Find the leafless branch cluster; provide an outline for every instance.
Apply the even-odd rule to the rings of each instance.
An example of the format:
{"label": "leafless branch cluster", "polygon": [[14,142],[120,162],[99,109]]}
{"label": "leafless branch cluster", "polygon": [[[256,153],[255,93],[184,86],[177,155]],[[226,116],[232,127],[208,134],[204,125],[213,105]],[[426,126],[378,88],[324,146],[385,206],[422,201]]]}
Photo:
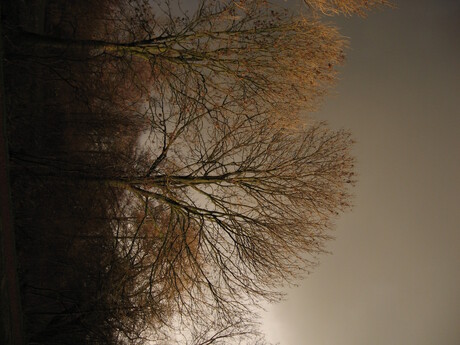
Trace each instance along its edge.
{"label": "leafless branch cluster", "polygon": [[124,191],[130,207],[125,210],[124,217],[131,217],[133,204],[138,216],[134,223],[130,220],[125,226],[130,245],[123,255],[133,256],[134,261],[141,257],[146,268],[138,285],[148,299],[155,299],[158,293],[168,293],[168,300],[175,302],[169,307],[182,318],[194,320],[195,324],[208,324],[209,310],[218,310],[221,319],[231,323],[236,314],[251,313],[251,308],[262,298],[273,302],[281,297],[276,288],[296,277],[315,261],[315,254],[322,252],[332,216],[350,206],[346,184],[353,183],[353,160],[349,153],[351,141],[349,133],[329,131],[324,124],[310,124],[296,129],[281,127],[279,122],[265,113],[249,116],[224,113],[220,108],[214,111],[206,110],[184,92],[177,93],[177,88],[157,88],[143,114],[150,120],[150,129],[144,136],[144,150],[139,153],[143,162],[128,174],[94,177],[112,187]]}
{"label": "leafless branch cluster", "polygon": [[315,11],[318,11],[326,15],[332,15],[343,14],[348,16],[353,15],[365,16],[368,11],[372,9],[377,7],[390,6],[391,2],[384,0],[373,0],[369,1],[365,0],[303,0],[307,6]]}

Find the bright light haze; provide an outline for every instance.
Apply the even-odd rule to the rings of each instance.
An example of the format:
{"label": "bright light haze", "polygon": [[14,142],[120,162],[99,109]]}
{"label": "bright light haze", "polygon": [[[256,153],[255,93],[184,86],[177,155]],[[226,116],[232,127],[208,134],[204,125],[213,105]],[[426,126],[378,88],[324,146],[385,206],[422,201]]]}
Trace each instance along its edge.
{"label": "bright light haze", "polygon": [[[335,242],[329,242],[328,249],[334,254],[322,256],[320,266],[296,288],[290,289],[285,302],[270,308],[264,325],[271,339],[285,345],[460,345],[460,112],[458,104],[460,97],[460,2],[456,0],[407,0],[396,2],[397,9],[372,12],[368,18],[330,19],[339,24],[342,34],[349,37],[351,44],[338,86],[315,117],[328,121],[333,128],[349,128],[357,141],[354,152],[358,160],[358,184],[355,190],[355,208],[336,222]],[[285,3],[293,6],[297,1],[292,0]]]}

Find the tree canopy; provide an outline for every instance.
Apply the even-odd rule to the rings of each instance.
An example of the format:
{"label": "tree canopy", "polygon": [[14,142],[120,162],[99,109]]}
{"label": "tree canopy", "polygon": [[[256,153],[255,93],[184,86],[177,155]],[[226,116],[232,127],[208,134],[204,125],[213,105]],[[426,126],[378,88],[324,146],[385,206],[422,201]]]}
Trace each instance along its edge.
{"label": "tree canopy", "polygon": [[312,110],[336,78],[335,66],[343,62],[345,41],[334,27],[322,23],[312,17],[297,17],[282,8],[272,8],[264,1],[225,1],[203,0],[193,12],[182,11],[170,1],[129,1],[112,10],[102,22],[105,28],[100,33],[88,37],[72,38],[53,37],[23,32],[23,40],[37,47],[72,50],[91,49],[91,55],[100,59],[119,60],[118,64],[128,64],[128,69],[134,59],[143,60],[150,68],[141,73],[150,73],[151,80],[160,80],[171,87],[184,82],[189,83],[188,97],[199,97],[205,107],[221,107],[225,104],[227,112],[234,107],[244,107],[246,112],[254,108],[267,108],[283,116],[296,113],[299,109]]}

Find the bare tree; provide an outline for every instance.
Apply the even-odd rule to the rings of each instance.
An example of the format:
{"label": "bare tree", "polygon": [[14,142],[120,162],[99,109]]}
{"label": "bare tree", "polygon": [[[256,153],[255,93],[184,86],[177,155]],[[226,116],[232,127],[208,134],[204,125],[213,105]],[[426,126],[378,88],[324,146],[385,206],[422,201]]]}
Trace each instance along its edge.
{"label": "bare tree", "polygon": [[218,318],[230,322],[242,312],[247,312],[262,299],[273,301],[279,299],[280,295],[276,288],[296,277],[315,262],[315,255],[323,251],[324,241],[329,238],[330,220],[336,213],[349,207],[348,183],[353,183],[353,160],[349,153],[351,141],[348,133],[330,131],[321,123],[312,123],[297,129],[287,128],[264,112],[247,116],[242,108],[240,114],[227,114],[220,109],[215,111],[204,110],[184,92],[177,92],[180,86],[170,88],[159,85],[153,93],[145,113],[150,119],[150,131],[144,135],[144,149],[132,169],[101,174],[97,172],[72,172],[71,177],[105,184],[123,192],[125,207],[119,208],[117,218],[126,220],[118,228],[122,256],[128,258],[134,268],[137,264],[141,269],[136,278],[136,295],[152,301],[168,299],[172,302],[169,308],[182,318],[191,318],[204,324],[211,323],[209,310],[218,310]]}
{"label": "bare tree", "polygon": [[[343,61],[344,40],[333,27],[321,23],[311,17],[293,17],[289,12],[264,5],[265,1],[224,1],[202,0],[196,9],[189,13],[181,10],[180,3],[138,0],[123,2],[101,19],[107,28],[98,36],[67,38],[23,32],[17,40],[36,49],[70,51],[90,50],[93,56],[108,56],[112,59],[119,59],[130,65],[134,59],[146,60],[151,67],[146,73],[152,73],[152,80],[175,84],[185,78],[192,79],[194,92],[208,95],[204,98],[205,106],[212,107],[225,101],[233,106],[245,104],[247,111],[249,103],[256,107],[269,107],[284,115],[299,109],[313,109],[335,78],[335,66]],[[194,97],[193,93],[189,91],[189,96]]]}

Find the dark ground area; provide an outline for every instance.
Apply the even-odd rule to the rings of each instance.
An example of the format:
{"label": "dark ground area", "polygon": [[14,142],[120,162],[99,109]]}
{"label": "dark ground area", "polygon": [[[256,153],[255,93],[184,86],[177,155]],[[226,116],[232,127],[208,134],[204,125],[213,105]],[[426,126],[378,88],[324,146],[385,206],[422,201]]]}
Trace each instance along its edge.
{"label": "dark ground area", "polygon": [[[109,164],[112,170],[120,166],[112,160],[116,152],[128,152],[136,139],[138,131],[130,129],[130,123],[112,116],[109,122],[105,111],[95,111],[94,97],[88,95],[88,89],[100,86],[90,77],[95,70],[89,70],[85,50],[69,56],[64,52],[50,49],[45,51],[21,44],[16,35],[23,31],[65,38],[73,38],[91,34],[92,26],[84,22],[91,19],[89,12],[96,13],[90,1],[11,1],[2,3],[2,23],[4,47],[4,71],[1,104],[3,122],[0,152],[1,172],[0,176],[4,265],[2,269],[2,344],[56,344],[113,343],[113,327],[128,324],[125,319],[111,318],[113,304],[124,300],[107,292],[117,274],[110,219],[114,206],[107,200],[118,200],[117,192],[103,185],[78,179],[75,175],[103,169]],[[8,203],[11,188],[12,206]],[[8,169],[11,178],[8,184]]]}
{"label": "dark ground area", "polygon": [[[12,210],[9,171],[9,161],[7,131],[8,114],[7,113],[7,95],[5,91],[4,72],[4,66],[3,19],[7,16],[12,16],[8,19],[18,22],[19,20],[18,16],[19,8],[14,9],[13,3],[4,1],[0,10],[2,20],[0,24],[0,110],[1,115],[0,134],[0,245],[0,271],[1,283],[0,298],[1,304],[0,322],[2,326],[0,330],[0,339],[2,344],[24,344],[23,323],[23,318],[21,306],[21,299],[18,282],[16,244]],[[23,21],[28,26],[37,30],[43,27],[43,18],[45,1],[36,1],[34,5],[29,4],[30,7],[37,15],[29,15],[29,20]],[[23,6],[27,4],[22,3]]]}

